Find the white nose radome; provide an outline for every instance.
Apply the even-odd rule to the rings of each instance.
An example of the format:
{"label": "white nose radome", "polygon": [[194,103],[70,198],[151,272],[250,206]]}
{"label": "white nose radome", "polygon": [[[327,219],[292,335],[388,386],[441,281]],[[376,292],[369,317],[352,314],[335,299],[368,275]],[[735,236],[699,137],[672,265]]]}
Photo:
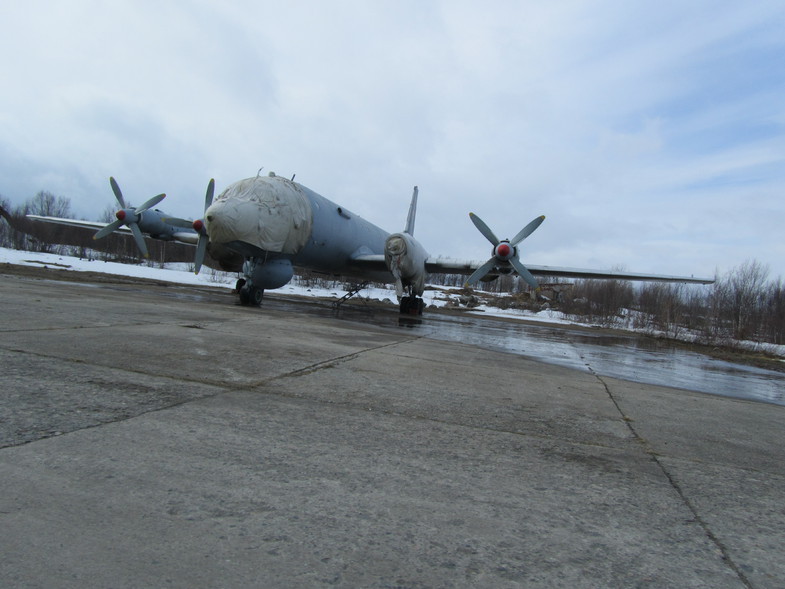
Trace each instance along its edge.
{"label": "white nose radome", "polygon": [[310,235],[312,223],[312,212],[308,200],[292,183],[278,177],[258,177],[240,181],[228,187],[205,212],[205,222],[210,241],[216,243],[243,242],[269,252],[296,254],[306,243]]}

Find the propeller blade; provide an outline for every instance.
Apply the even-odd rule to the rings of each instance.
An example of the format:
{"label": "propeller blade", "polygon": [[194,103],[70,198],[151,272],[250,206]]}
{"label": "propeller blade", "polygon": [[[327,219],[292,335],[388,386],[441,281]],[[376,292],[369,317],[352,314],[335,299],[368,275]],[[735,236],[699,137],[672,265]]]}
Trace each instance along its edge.
{"label": "propeller blade", "polygon": [[474,271],[467,280],[466,283],[467,286],[472,286],[475,284],[487,274],[496,266],[497,262],[496,257],[490,259],[485,263]]}
{"label": "propeller blade", "polygon": [[141,213],[149,209],[154,206],[160,202],[165,198],[166,194],[160,194],[151,198],[140,206],[135,209],[137,214]]}
{"label": "propeller blade", "polygon": [[213,200],[215,183],[214,179],[210,179],[207,189],[206,193],[204,210],[206,211],[212,203]]}
{"label": "propeller blade", "polygon": [[[200,274],[199,273],[204,261],[207,245],[209,238],[204,228],[204,224],[200,222],[200,225],[198,229],[199,235],[195,256],[194,270],[195,274]],[[211,205],[213,200],[214,194],[215,183],[214,179],[210,179],[206,192],[205,199],[205,204],[204,211],[206,212]]]}
{"label": "propeller blade", "polygon": [[142,253],[145,258],[149,257],[149,253],[142,234],[136,222],[128,223],[128,225],[133,234],[138,247]]}
{"label": "propeller blade", "polygon": [[149,257],[149,253],[142,233],[138,225],[140,218],[140,214],[156,205],[165,198],[165,194],[160,194],[149,199],[139,207],[135,208],[128,206],[114,177],[110,177],[110,184],[114,195],[121,207],[121,210],[117,212],[118,219],[102,228],[95,234],[94,239],[99,239],[108,235],[123,225],[126,225],[131,231],[138,247],[145,258]]}
{"label": "propeller blade", "polygon": [[110,223],[98,231],[93,237],[95,240],[103,238],[112,233],[116,230],[123,225],[124,221],[119,219],[111,223]]}
{"label": "propeller blade", "polygon": [[544,215],[535,218],[528,224],[510,241],[500,242],[492,231],[477,215],[470,213],[471,220],[478,229],[494,246],[494,257],[474,271],[466,282],[467,287],[473,285],[498,265],[506,268],[507,262],[511,265],[530,287],[538,289],[538,282],[531,273],[520,261],[517,256],[517,250],[512,249],[537,229],[545,219]]}
{"label": "propeller blade", "polygon": [[540,224],[544,221],[545,217],[543,214],[542,216],[538,217],[533,220],[526,226],[510,241],[510,245],[514,247],[515,246],[529,236],[532,232],[538,228]]}
{"label": "propeller blade", "polygon": [[535,289],[539,286],[537,281],[527,268],[522,264],[518,258],[514,256],[515,257],[510,258],[509,262],[515,269],[528,285]]}
{"label": "propeller blade", "polygon": [[128,208],[125,202],[121,191],[116,181],[113,177],[110,177],[110,184],[114,194],[122,209]]}
{"label": "propeller blade", "polygon": [[195,274],[199,274],[200,270],[203,265],[208,238],[206,234],[200,234],[198,239],[196,251],[195,255],[194,272]]}
{"label": "propeller blade", "polygon": [[470,213],[469,215],[472,221],[479,231],[491,242],[494,247],[499,244],[500,241],[488,226],[476,215],[474,213]]}

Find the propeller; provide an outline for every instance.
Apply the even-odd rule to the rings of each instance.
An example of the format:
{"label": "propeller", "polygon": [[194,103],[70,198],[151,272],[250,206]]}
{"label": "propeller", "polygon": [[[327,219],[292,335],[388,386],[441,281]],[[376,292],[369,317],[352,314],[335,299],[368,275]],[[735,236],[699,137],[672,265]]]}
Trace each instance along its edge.
{"label": "propeller", "polygon": [[142,213],[153,207],[165,198],[165,194],[160,194],[151,198],[139,207],[132,207],[127,205],[118,184],[113,177],[110,177],[110,184],[117,200],[121,207],[115,214],[116,220],[110,223],[101,229],[94,235],[94,239],[100,239],[105,237],[124,225],[130,229],[133,235],[137,245],[144,257],[150,257],[142,233],[138,225],[141,218]]}
{"label": "propeller", "polygon": [[[209,239],[203,219],[196,219],[192,224],[193,229],[199,234],[196,251],[194,269],[195,274],[198,274],[203,264],[207,245]],[[212,203],[214,192],[215,183],[214,179],[210,179],[206,192],[204,211],[206,212]]]}
{"label": "propeller", "polygon": [[511,240],[499,240],[487,224],[474,213],[470,213],[470,218],[479,231],[494,247],[491,258],[473,272],[466,282],[466,286],[472,286],[496,268],[503,268],[511,266],[532,288],[537,288],[538,284],[534,277],[518,258],[518,251],[516,246],[537,229],[545,219],[544,215],[536,218],[528,224]]}

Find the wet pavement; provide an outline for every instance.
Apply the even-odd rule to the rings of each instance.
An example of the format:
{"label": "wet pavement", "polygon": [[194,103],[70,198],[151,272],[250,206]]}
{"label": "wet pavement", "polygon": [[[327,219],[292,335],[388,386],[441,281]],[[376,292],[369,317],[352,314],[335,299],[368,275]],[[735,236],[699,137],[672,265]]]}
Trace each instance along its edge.
{"label": "wet pavement", "polygon": [[639,335],[620,336],[601,332],[593,333],[562,326],[554,327],[526,324],[512,324],[487,317],[479,318],[442,319],[429,317],[423,327],[430,337],[468,343],[490,349],[512,353],[543,361],[603,375],[649,384],[667,384],[672,387],[707,393],[785,405],[785,373],[720,360],[670,344],[666,341]]}
{"label": "wet pavement", "polygon": [[[353,301],[337,310],[329,301],[288,296],[273,292],[265,297],[263,307],[278,311],[290,311],[310,316],[360,322],[385,328],[407,330],[418,336],[465,343],[588,372],[648,384],[666,384],[675,388],[781,405],[785,405],[785,373],[722,360],[674,345],[665,340],[637,334],[624,335],[600,329],[593,332],[564,325],[541,325],[528,321],[517,321],[460,312],[450,313],[428,311],[420,318],[402,317],[395,306],[369,306]],[[217,304],[235,304],[235,297],[225,290],[171,285],[157,294],[162,297],[186,301],[213,302]],[[69,282],[72,286],[108,289],[133,294],[141,289],[133,284],[97,284],[86,282]]]}
{"label": "wet pavement", "polygon": [[0,290],[0,587],[97,587],[511,587],[550,588],[642,587],[769,588],[785,586],[785,461],[783,407],[623,380],[462,343],[425,337],[434,320],[401,323],[393,312],[342,311],[338,320],[326,306],[316,315],[302,311],[320,305],[271,300],[262,310],[236,306],[231,295],[162,285],[80,285],[3,275]]}
{"label": "wet pavement", "polygon": [[717,359],[672,344],[665,340],[636,334],[624,335],[599,329],[594,332],[583,329],[573,329],[565,325],[552,326],[472,314],[427,312],[420,318],[401,317],[395,311],[351,305],[336,312],[328,305],[269,297],[265,305],[283,309],[288,308],[317,316],[332,316],[351,321],[359,321],[390,328],[400,328],[425,337],[465,343],[602,375],[648,384],[665,384],[676,388],[749,400],[785,405],[785,373]]}

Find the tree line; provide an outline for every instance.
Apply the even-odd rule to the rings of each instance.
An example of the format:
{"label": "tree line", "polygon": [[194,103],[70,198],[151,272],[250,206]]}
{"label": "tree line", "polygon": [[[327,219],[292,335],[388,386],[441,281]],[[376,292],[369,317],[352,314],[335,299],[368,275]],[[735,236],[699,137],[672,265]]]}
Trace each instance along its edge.
{"label": "tree line", "polygon": [[[497,304],[507,307],[540,308],[547,291],[547,305],[581,321],[609,326],[624,324],[677,338],[689,332],[702,343],[723,345],[735,340],[748,340],[785,346],[785,284],[781,278],[769,279],[769,268],[753,259],[716,277],[713,285],[699,285],[651,282],[634,285],[631,281],[582,279],[573,281],[545,277],[541,279],[540,300],[532,297],[528,286],[516,275],[504,275],[491,282],[481,283],[481,290],[499,295]],[[144,261],[131,238],[121,235],[111,235],[99,241],[92,240],[93,230],[31,222],[25,216],[29,214],[71,218],[70,200],[42,191],[21,205],[12,208],[7,200],[0,196],[0,213],[9,222],[0,224],[0,246],[9,248],[135,263]],[[177,243],[148,240],[150,258],[146,263],[193,262],[193,248]],[[430,284],[445,287],[462,287],[467,277],[455,274],[431,275]],[[108,207],[100,221],[111,222],[114,211]],[[308,273],[302,279],[318,280]]]}
{"label": "tree line", "polygon": [[627,281],[612,280],[608,281],[588,280],[576,282],[572,294],[562,302],[561,309],[568,314],[585,317],[590,321],[612,326],[623,315],[634,327],[661,332],[676,338],[689,332],[704,344],[725,344],[733,340],[748,340],[785,346],[785,285],[780,277],[770,280],[768,267],[754,260],[749,260],[716,277],[712,285],[692,285],[673,283],[644,283],[635,288]]}
{"label": "tree line", "polygon": [[[723,274],[716,274],[714,284],[707,285],[655,282],[635,283],[623,280],[589,279],[566,280],[554,277],[539,277],[541,287],[535,298],[525,282],[515,275],[503,275],[490,282],[480,283],[479,288],[488,293],[511,296],[497,300],[498,305],[538,310],[545,305],[568,315],[577,321],[609,327],[623,325],[678,338],[689,333],[700,342],[711,345],[726,345],[735,340],[748,340],[785,346],[785,284],[780,276],[770,280],[768,267],[755,260],[749,260]],[[456,274],[431,276],[430,282],[440,286],[461,288],[467,277]]]}

